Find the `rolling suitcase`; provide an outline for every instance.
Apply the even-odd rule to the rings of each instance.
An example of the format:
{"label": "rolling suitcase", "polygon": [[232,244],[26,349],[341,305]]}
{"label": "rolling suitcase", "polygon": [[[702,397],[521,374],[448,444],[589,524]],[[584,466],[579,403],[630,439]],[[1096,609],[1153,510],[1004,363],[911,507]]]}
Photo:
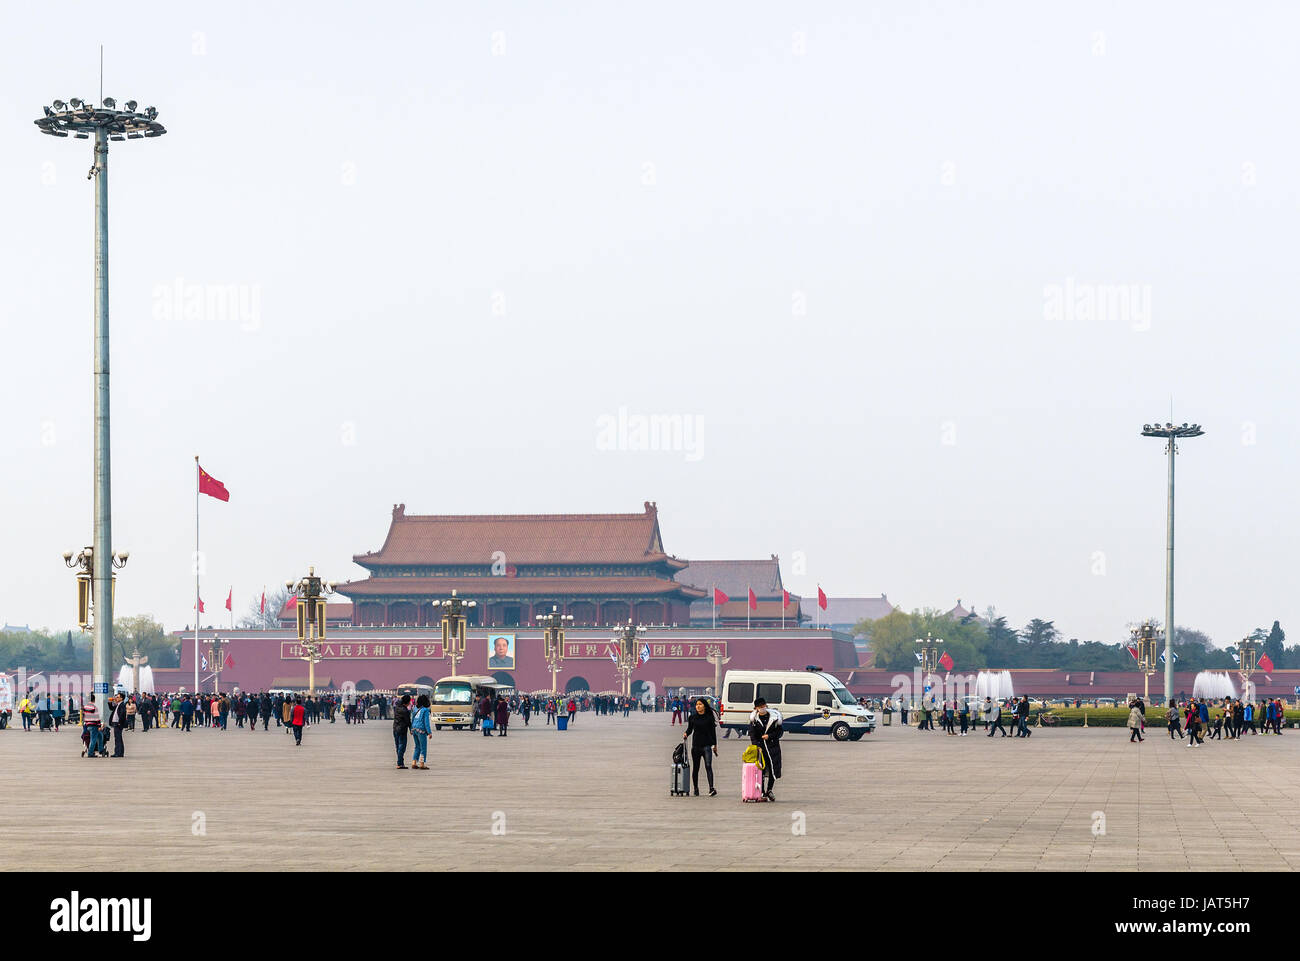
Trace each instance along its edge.
{"label": "rolling suitcase", "polygon": [[762,793],[762,770],[758,764],[746,762],[742,764],[742,801],[747,802],[760,802],[764,800]]}
{"label": "rolling suitcase", "polygon": [[673,754],[671,786],[670,791],[670,796],[690,796],[690,771],[689,760],[687,756],[685,742],[677,744]]}

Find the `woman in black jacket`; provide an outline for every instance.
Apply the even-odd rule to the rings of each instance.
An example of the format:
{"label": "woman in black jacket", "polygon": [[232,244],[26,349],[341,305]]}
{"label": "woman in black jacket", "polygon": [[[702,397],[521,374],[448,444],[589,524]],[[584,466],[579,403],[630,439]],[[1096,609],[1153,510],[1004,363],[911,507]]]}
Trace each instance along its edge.
{"label": "woman in black jacket", "polygon": [[781,752],[779,741],[783,733],[781,715],[773,709],[768,708],[765,699],[759,697],[755,702],[755,711],[751,714],[749,732],[751,742],[764,752],[766,762],[763,768],[764,796],[770,801],[775,801],[773,793],[775,779],[781,778]]}
{"label": "woman in black jacket", "polygon": [[699,773],[702,760],[706,770],[709,789],[708,796],[716,796],[712,764],[712,757],[717,754],[716,718],[708,704],[703,698],[697,698],[689,715],[683,740],[694,733],[691,751],[694,795],[699,797]]}

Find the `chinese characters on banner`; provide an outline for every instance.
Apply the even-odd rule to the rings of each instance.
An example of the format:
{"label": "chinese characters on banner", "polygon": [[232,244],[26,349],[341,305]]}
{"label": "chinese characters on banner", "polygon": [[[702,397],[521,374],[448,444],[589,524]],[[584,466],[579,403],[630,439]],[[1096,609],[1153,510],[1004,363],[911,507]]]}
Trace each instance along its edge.
{"label": "chinese characters on banner", "polygon": [[[704,659],[711,655],[727,656],[727,642],[662,642],[648,641],[651,658]],[[594,642],[566,640],[564,655],[565,659],[609,659],[610,652],[615,650],[617,646],[614,641],[598,641]]]}
{"label": "chinese characters on banner", "polygon": [[[325,659],[439,659],[444,656],[442,640],[432,642],[401,640],[374,642],[350,642],[328,641],[320,645],[320,655]],[[305,649],[300,641],[282,641],[281,646],[281,660],[305,657]]]}

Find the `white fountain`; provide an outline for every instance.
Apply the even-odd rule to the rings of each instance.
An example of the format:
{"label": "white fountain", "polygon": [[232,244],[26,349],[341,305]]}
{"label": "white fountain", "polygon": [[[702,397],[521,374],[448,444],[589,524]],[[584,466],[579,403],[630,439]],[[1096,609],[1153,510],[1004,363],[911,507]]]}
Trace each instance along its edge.
{"label": "white fountain", "polygon": [[1008,670],[1000,671],[978,671],[976,679],[974,694],[981,699],[988,697],[1001,702],[1014,696],[1014,690],[1011,676]]}
{"label": "white fountain", "polygon": [[[139,668],[140,688],[139,693],[155,693],[154,682],[152,674],[152,668],[148,665],[144,665]],[[127,692],[132,692],[134,683],[133,668],[129,665],[123,665],[119,672],[118,684]]]}
{"label": "white fountain", "polygon": [[1227,672],[1201,671],[1196,676],[1193,688],[1193,696],[1199,698],[1207,698],[1213,700],[1220,700],[1227,696],[1235,699],[1238,695],[1235,685],[1231,677]]}

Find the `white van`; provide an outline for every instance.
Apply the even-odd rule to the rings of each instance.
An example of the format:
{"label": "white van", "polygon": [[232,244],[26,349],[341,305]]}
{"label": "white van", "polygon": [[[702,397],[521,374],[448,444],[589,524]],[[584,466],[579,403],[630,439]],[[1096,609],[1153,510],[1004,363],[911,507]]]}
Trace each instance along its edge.
{"label": "white van", "polygon": [[747,731],[754,700],[761,697],[781,714],[784,731],[788,734],[830,735],[838,741],[857,740],[876,729],[876,717],[874,713],[858,705],[855,699],[833,675],[817,670],[791,671],[760,671],[728,670],[724,680],[720,714],[722,726],[743,732]]}

